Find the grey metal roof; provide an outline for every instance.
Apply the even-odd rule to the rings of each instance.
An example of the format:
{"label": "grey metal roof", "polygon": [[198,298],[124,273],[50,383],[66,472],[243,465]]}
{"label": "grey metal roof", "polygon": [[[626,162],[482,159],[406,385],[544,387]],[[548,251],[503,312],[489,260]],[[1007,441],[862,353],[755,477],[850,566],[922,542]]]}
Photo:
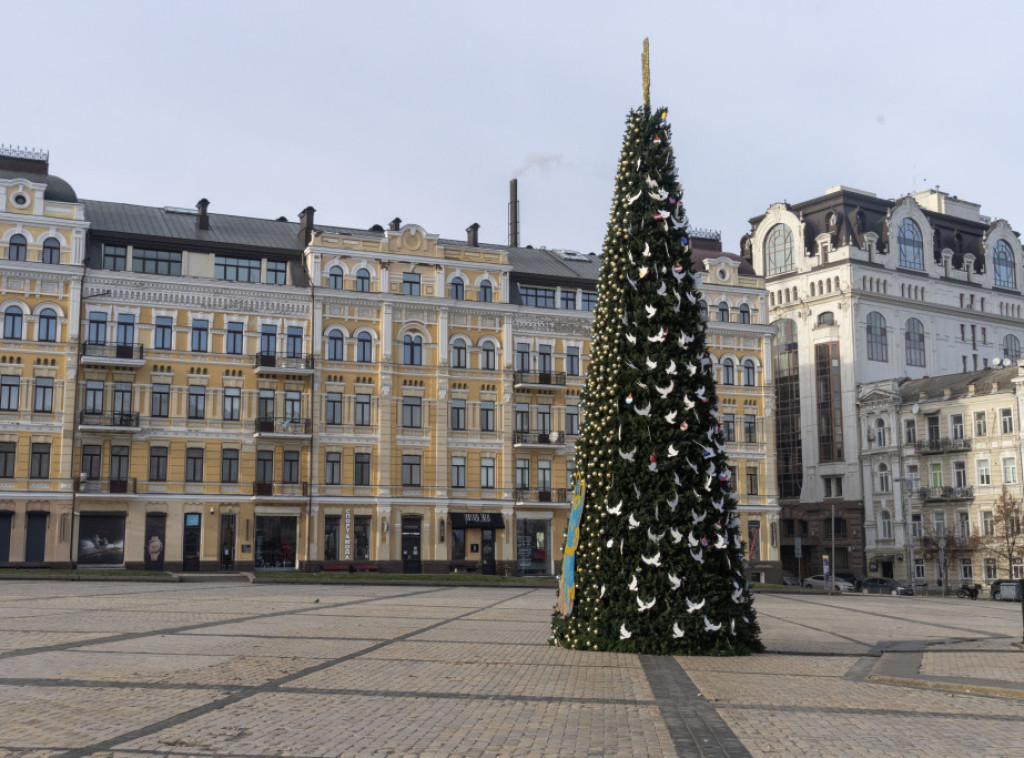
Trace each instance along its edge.
{"label": "grey metal roof", "polygon": [[969,385],[974,385],[974,395],[992,395],[992,385],[997,384],[999,393],[1012,391],[1012,380],[1018,376],[1017,366],[1003,368],[994,368],[966,373],[949,374],[915,380],[906,381],[900,387],[901,398],[903,403],[917,402],[922,394],[929,400],[944,399],[946,389],[950,389],[950,398],[967,396]]}
{"label": "grey metal roof", "polygon": [[599,277],[601,266],[601,258],[580,255],[581,259],[564,258],[557,252],[550,250],[523,248],[506,248],[514,273],[546,277],[580,279],[596,281]]}
{"label": "grey metal roof", "polygon": [[86,219],[93,234],[105,232],[170,240],[191,241],[266,249],[271,248],[296,252],[305,248],[299,233],[299,223],[213,213],[209,214],[209,230],[198,229],[196,212],[176,212],[162,208],[84,199]]}
{"label": "grey metal roof", "polygon": [[44,193],[44,199],[59,202],[78,202],[77,194],[68,182],[56,175],[27,172],[22,170],[0,169],[0,178],[7,179],[22,179],[39,184],[47,184]]}

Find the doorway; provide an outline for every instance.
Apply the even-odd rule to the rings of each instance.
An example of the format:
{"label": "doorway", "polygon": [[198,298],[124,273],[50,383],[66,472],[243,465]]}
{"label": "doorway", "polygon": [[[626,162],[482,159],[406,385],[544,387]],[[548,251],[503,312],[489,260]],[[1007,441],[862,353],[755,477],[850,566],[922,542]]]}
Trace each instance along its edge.
{"label": "doorway", "polygon": [[188,572],[198,572],[200,568],[201,522],[201,513],[186,513],[184,517],[183,550],[182,570]]}
{"label": "doorway", "polygon": [[26,548],[25,557],[25,563],[41,563],[45,561],[45,545],[48,514],[36,512],[27,514]]}
{"label": "doorway", "polygon": [[235,562],[236,520],[236,514],[221,514],[220,539],[220,566],[221,570],[229,571],[234,570]]}
{"label": "doorway", "polygon": [[13,516],[12,512],[0,512],[0,563],[5,563],[9,562],[10,542],[11,531]]}
{"label": "doorway", "polygon": [[481,574],[493,575],[496,573],[495,552],[495,530],[491,529],[481,529]]}
{"label": "doorway", "polygon": [[417,516],[402,516],[402,551],[403,573],[417,574],[422,573],[422,559],[420,550],[421,544],[421,518]]}

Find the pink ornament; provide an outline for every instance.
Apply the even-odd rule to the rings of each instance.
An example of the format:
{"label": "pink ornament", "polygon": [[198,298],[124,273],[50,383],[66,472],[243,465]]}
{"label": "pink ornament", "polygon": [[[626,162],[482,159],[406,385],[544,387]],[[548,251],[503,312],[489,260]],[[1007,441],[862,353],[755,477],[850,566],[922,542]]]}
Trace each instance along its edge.
{"label": "pink ornament", "polygon": [[689,427],[688,423],[684,421],[684,422],[681,423],[680,428],[682,431],[686,431]]}
{"label": "pink ornament", "polygon": [[628,405],[633,403],[633,398],[632,394],[628,394],[626,398],[625,399],[626,404]]}

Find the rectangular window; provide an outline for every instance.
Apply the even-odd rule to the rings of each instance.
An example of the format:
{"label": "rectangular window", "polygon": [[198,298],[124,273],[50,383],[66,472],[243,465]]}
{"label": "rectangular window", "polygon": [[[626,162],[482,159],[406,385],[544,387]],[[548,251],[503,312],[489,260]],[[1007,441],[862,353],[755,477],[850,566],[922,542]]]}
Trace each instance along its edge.
{"label": "rectangular window", "polygon": [[221,479],[222,483],[238,483],[239,479],[239,449],[222,449],[222,466]]}
{"label": "rectangular window", "polygon": [[326,452],[324,483],[328,485],[341,485],[341,453],[337,452]]}
{"label": "rectangular window", "polygon": [[354,550],[353,555],[355,559],[370,560],[370,537],[371,517],[367,515],[356,515],[354,519],[353,533],[354,537]]}
{"label": "rectangular window", "polygon": [[325,516],[324,543],[324,557],[325,561],[334,561],[338,560],[340,556],[339,547],[340,542],[341,520],[341,516]]}
{"label": "rectangular window", "polygon": [[403,397],[402,404],[402,426],[405,428],[422,428],[422,400],[418,397]]}
{"label": "rectangular window", "polygon": [[545,374],[550,374],[553,370],[552,347],[544,344],[538,346],[537,367],[538,373]]}
{"label": "rectangular window", "polygon": [[516,343],[515,366],[515,370],[522,372],[529,372],[531,367],[530,354],[530,345],[527,343]]}
{"label": "rectangular window", "polygon": [[757,417],[753,414],[745,414],[743,423],[744,425],[744,441],[748,443],[757,443]]}
{"label": "rectangular window", "polygon": [[567,347],[565,361],[566,359],[566,374],[570,376],[579,376],[580,370],[580,353],[578,347]]}
{"label": "rectangular window", "polygon": [[958,537],[966,539],[970,537],[971,533],[970,520],[969,512],[960,512],[956,515],[958,516]]}
{"label": "rectangular window", "polygon": [[724,442],[735,442],[736,438],[736,429],[735,414],[722,414],[722,430]]}
{"label": "rectangular window", "polygon": [[264,484],[274,483],[274,455],[273,451],[265,450],[261,450],[257,452],[257,459],[256,482]]}
{"label": "rectangular window", "polygon": [[1005,408],[1000,410],[1000,414],[1001,430],[1002,434],[1013,434],[1013,414],[1011,408]]}
{"label": "rectangular window", "polygon": [[217,255],[215,259],[215,278],[219,280],[257,283],[260,282],[260,275],[261,263],[260,259],[250,259]]}
{"label": "rectangular window", "polygon": [[516,459],[516,489],[529,489],[530,485],[530,463],[529,459]]}
{"label": "rectangular window", "polygon": [[292,358],[301,358],[303,355],[303,327],[289,326],[286,333],[286,356]]}
{"label": "rectangular window", "polygon": [[987,435],[987,424],[986,413],[983,411],[976,411],[974,414],[974,433],[976,437],[983,437]]}
{"label": "rectangular window", "polygon": [[571,435],[579,435],[579,410],[577,406],[566,406],[566,434]]}
{"label": "rectangular window", "polygon": [[920,538],[923,534],[923,529],[922,514],[911,514],[911,536],[915,538]]}
{"label": "rectangular window", "polygon": [[759,494],[759,473],[757,467],[747,467],[747,495],[755,495]]}
{"label": "rectangular window", "polygon": [[228,421],[236,421],[240,420],[240,412],[241,388],[235,387],[224,387],[223,410],[223,420]]}
{"label": "rectangular window", "polygon": [[110,454],[110,481],[125,482],[128,480],[129,468],[129,446],[112,446]]}
{"label": "rectangular window", "polygon": [[187,448],[186,455],[186,482],[198,483],[203,481],[204,448]]}
{"label": "rectangular window", "polygon": [[466,461],[465,457],[458,456],[452,458],[451,467],[451,486],[454,488],[466,488]]}
{"label": "rectangular window", "polygon": [[584,291],[581,296],[582,310],[589,312],[595,311],[596,309],[598,297],[596,292],[588,292]]}
{"label": "rectangular window", "polygon": [[149,471],[149,481],[154,482],[163,482],[167,481],[168,448],[165,446],[150,446]]}
{"label": "rectangular window", "polygon": [[451,403],[451,429],[455,431],[462,431],[466,429],[466,401],[463,399],[453,399]]}
{"label": "rectangular window", "polygon": [[935,535],[940,536],[946,535],[946,530],[945,513],[942,511],[935,511],[932,513],[933,529]]}
{"label": "rectangular window", "polygon": [[482,401],[480,405],[480,430],[486,432],[493,432],[495,429],[495,406],[494,401]]}
{"label": "rectangular window", "polygon": [[286,262],[282,261],[270,261],[268,260],[266,264],[266,283],[272,285],[286,285]]}
{"label": "rectangular window", "polygon": [[243,354],[244,350],[244,325],[240,322],[229,322],[227,325],[227,331],[225,337],[225,353],[239,355]]}
{"label": "rectangular window", "polygon": [[951,438],[955,440],[964,440],[964,422],[962,414],[951,414],[950,419],[950,424]]}
{"label": "rectangular window", "polygon": [[356,453],[354,465],[354,484],[358,486],[370,486],[370,473],[371,453]]}
{"label": "rectangular window", "polygon": [[840,363],[838,342],[815,344],[815,370],[817,410],[819,437],[818,442],[820,462],[838,462],[844,460],[842,416],[842,395],[840,377]]}
{"label": "rectangular window", "polygon": [[33,408],[34,412],[45,413],[50,413],[53,409],[53,395],[54,379],[47,377],[35,377],[35,386]]}
{"label": "rectangular window", "polygon": [[1003,484],[1017,484],[1017,477],[1016,460],[1012,457],[1007,457],[1002,459],[1003,477]]}
{"label": "rectangular window", "polygon": [[81,473],[85,475],[86,480],[99,480],[101,472],[101,454],[102,449],[100,445],[84,445],[82,455],[82,469]]}
{"label": "rectangular window", "polygon": [[132,346],[134,343],[135,329],[135,318],[133,314],[119,314],[117,320],[115,340],[117,346]]}
{"label": "rectangular window", "polygon": [[50,472],[50,457],[51,443],[32,443],[31,448],[30,471],[30,478],[37,479],[44,479],[49,478]]}
{"label": "rectangular window", "polygon": [[977,473],[977,482],[979,486],[991,485],[991,474],[989,461],[985,459],[980,459],[976,461]]}
{"label": "rectangular window", "polygon": [[401,473],[403,486],[421,486],[421,456],[417,455],[402,455],[402,469]]}
{"label": "rectangular window", "polygon": [[561,309],[568,310],[576,310],[576,292],[573,290],[563,290],[560,297]]}
{"label": "rectangular window", "polygon": [[275,406],[275,392],[271,389],[261,389],[258,394],[257,403],[258,409],[257,414],[259,418],[267,420],[274,418]]}
{"label": "rectangular window", "polygon": [[403,273],[402,288],[402,294],[408,296],[420,296],[420,275],[415,273],[405,272]]}
{"label": "rectangular window", "polygon": [[543,492],[551,493],[551,461],[545,460],[541,460],[537,462],[537,489]]}
{"label": "rectangular window", "polygon": [[174,252],[133,248],[132,259],[132,272],[170,276],[181,276],[182,252]]}
{"label": "rectangular window", "polygon": [[15,468],[16,443],[10,442],[0,442],[0,478],[14,478]]}
{"label": "rectangular window", "polygon": [[[104,382],[97,380],[86,380],[84,412],[87,414],[96,415],[102,414],[104,405],[103,398]],[[0,401],[0,409],[3,409],[3,405]],[[7,378],[3,377],[0,382]]]}
{"label": "rectangular window", "polygon": [[519,285],[520,296],[522,305],[531,307],[546,308],[555,308],[555,290],[547,288]]}
{"label": "rectangular window", "polygon": [[528,403],[516,403],[515,408],[515,432],[529,432],[530,428],[530,407]]}
{"label": "rectangular window", "polygon": [[911,444],[916,442],[916,421],[912,419],[904,419],[904,443]]}
{"label": "rectangular window", "polygon": [[355,395],[355,425],[360,426],[370,426],[372,422],[371,394],[360,393]]}
{"label": "rectangular window", "polygon": [[[338,425],[342,424],[342,393],[331,392],[326,394],[325,409],[325,423],[328,425]],[[358,402],[357,404],[357,418],[358,416]]]}
{"label": "rectangular window", "polygon": [[158,418],[165,418],[169,416],[169,408],[170,384],[152,384],[152,393],[151,416]]}
{"label": "rectangular window", "polygon": [[488,489],[493,489],[495,486],[495,459],[483,457],[480,461],[481,488]]}
{"label": "rectangular window", "polygon": [[963,489],[967,487],[966,463],[962,461],[956,461],[953,465],[953,476],[954,480],[953,485],[956,488]]}
{"label": "rectangular window", "polygon": [[[17,411],[19,408],[20,384],[20,376],[4,375],[0,379],[0,411]],[[102,383],[100,383],[102,395]]]}
{"label": "rectangular window", "polygon": [[208,352],[209,321],[205,319],[197,319],[192,321],[191,344],[191,352]]}
{"label": "rectangular window", "polygon": [[87,340],[88,344],[98,345],[102,345],[106,344],[107,328],[107,316],[103,313],[92,312],[89,316],[88,333]]}
{"label": "rectangular window", "polygon": [[302,419],[301,406],[302,395],[300,391],[293,390],[285,391],[284,406],[284,418],[289,421],[295,421]]}
{"label": "rectangular window", "polygon": [[962,581],[969,582],[973,580],[973,568],[972,559],[968,558],[961,558],[959,562],[960,564],[960,577]]}
{"label": "rectangular window", "polygon": [[295,484],[299,482],[299,451],[285,451],[283,457],[282,482],[288,484]]}
{"label": "rectangular window", "polygon": [[159,316],[155,318],[153,346],[154,350],[171,350],[173,345],[173,321],[171,317]]}
{"label": "rectangular window", "polygon": [[113,245],[103,245],[103,270],[122,271],[126,270],[127,254],[127,249],[125,246]]}
{"label": "rectangular window", "polygon": [[547,434],[551,432],[551,406],[546,404],[539,404],[537,407],[537,431],[542,434]]}
{"label": "rectangular window", "polygon": [[984,536],[994,536],[995,532],[994,527],[994,513],[991,511],[982,511],[982,531]]}
{"label": "rectangular window", "polygon": [[932,463],[930,466],[930,482],[932,488],[940,488],[943,486],[942,465],[941,463]]}
{"label": "rectangular window", "polygon": [[998,578],[997,563],[994,558],[984,558],[984,577],[985,581],[990,582]]}
{"label": "rectangular window", "polygon": [[277,332],[276,325],[270,324],[264,324],[261,326],[260,343],[260,354],[269,356],[276,355],[276,350]]}
{"label": "rectangular window", "polygon": [[188,389],[188,419],[205,419],[206,390],[205,386],[190,385]]}

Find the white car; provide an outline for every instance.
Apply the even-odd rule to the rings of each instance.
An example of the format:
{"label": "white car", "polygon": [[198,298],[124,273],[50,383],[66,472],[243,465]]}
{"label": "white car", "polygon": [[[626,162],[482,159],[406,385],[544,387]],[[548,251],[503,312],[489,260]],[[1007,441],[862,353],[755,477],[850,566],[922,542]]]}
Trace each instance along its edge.
{"label": "white car", "polygon": [[[804,578],[804,587],[818,589],[828,589],[829,582],[824,575],[816,575]],[[847,581],[837,577],[833,577],[835,591],[842,592],[854,592],[854,585]]]}

